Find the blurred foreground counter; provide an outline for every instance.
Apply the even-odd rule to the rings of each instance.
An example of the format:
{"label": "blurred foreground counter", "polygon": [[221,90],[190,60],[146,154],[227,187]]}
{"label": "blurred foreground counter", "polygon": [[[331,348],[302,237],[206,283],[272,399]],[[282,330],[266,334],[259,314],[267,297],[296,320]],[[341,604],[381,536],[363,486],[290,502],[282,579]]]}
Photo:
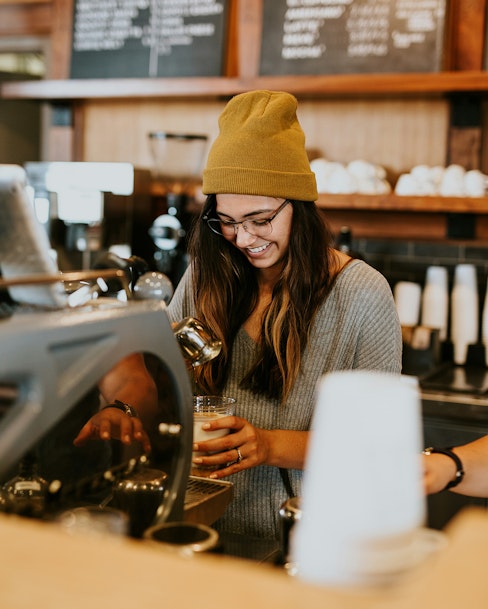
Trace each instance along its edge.
{"label": "blurred foreground counter", "polygon": [[469,508],[456,517],[448,529],[449,545],[440,555],[412,573],[398,585],[383,590],[338,590],[307,585],[289,576],[282,570],[274,566],[210,554],[187,558],[126,538],[95,537],[73,537],[50,524],[7,516],[0,516],[0,537],[3,549],[0,560],[0,606],[10,609],[78,609],[90,607],[211,607],[215,609],[248,609],[250,603],[260,607],[284,609],[302,607],[309,609],[424,609],[428,607],[447,609],[486,609],[488,605],[488,587],[486,576],[488,561],[488,515],[479,509]]}

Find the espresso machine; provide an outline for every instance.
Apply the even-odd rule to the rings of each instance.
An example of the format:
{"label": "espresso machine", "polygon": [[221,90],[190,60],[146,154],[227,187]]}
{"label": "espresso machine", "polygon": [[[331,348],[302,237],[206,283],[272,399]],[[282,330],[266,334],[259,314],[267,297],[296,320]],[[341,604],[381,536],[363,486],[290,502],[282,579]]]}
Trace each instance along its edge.
{"label": "espresso machine", "polygon": [[174,470],[167,486],[164,518],[181,518],[186,484],[190,467],[192,414],[191,405],[191,393],[187,372],[162,303],[147,301],[93,306],[54,311],[16,313],[0,322],[2,337],[0,348],[0,389],[2,393],[2,416],[0,420],[0,476],[4,476],[19,459],[39,441],[93,389],[104,375],[124,356],[139,352],[156,359],[164,369],[170,381],[171,400],[178,414],[174,420],[169,419],[165,423],[177,425],[178,439],[174,448]]}
{"label": "espresso machine", "polygon": [[156,269],[169,277],[175,286],[178,283],[188,264],[186,247],[188,234],[195,212],[190,209],[190,203],[194,200],[195,188],[201,178],[201,170],[208,137],[200,134],[172,133],[157,131],[148,134],[153,162],[153,180],[156,189],[165,201],[162,211],[153,221],[148,232],[155,246],[154,261]]}
{"label": "espresso machine", "polygon": [[[47,473],[60,468],[64,473],[45,476],[49,485],[46,513],[53,514],[68,506],[90,503],[105,506],[110,499],[115,483],[140,473],[148,458],[152,467],[164,469],[164,488],[151,521],[157,523],[201,518],[201,505],[206,504],[215,519],[230,499],[232,484],[216,481],[193,480],[190,474],[193,427],[192,392],[186,358],[196,344],[195,360],[207,345],[195,322],[183,320],[173,329],[165,310],[173,289],[169,281],[163,282],[156,272],[143,274],[133,287],[125,269],[97,269],[61,273],[49,255],[49,243],[45,231],[37,220],[29,197],[25,173],[19,166],[0,166],[0,330],[0,488],[9,480],[27,454],[35,454]],[[73,446],[73,440],[91,414],[86,417],[87,405],[96,412],[102,404],[98,387],[101,380],[120,360],[134,353],[141,354],[157,388],[157,422],[149,432],[153,449],[148,457],[138,446],[133,454],[117,441],[91,441],[81,448]],[[118,280],[127,298],[120,299],[107,296],[107,284]]]}

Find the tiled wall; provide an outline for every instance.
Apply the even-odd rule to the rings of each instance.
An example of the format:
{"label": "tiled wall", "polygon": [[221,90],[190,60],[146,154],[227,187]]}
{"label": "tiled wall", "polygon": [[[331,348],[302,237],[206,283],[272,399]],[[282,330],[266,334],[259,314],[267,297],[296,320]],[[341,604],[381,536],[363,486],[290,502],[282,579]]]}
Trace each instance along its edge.
{"label": "tiled wall", "polygon": [[455,265],[463,263],[473,264],[477,267],[480,298],[484,299],[488,276],[488,242],[486,247],[479,245],[471,245],[467,243],[457,245],[434,242],[396,241],[358,239],[353,241],[353,250],[360,252],[367,262],[384,274],[393,288],[397,281],[412,281],[424,284],[427,267],[431,265],[445,266],[448,270],[449,278],[451,287]]}
{"label": "tiled wall", "polygon": [[[471,245],[467,243],[457,245],[436,242],[371,240],[367,239],[353,239],[352,246],[353,251],[360,253],[368,263],[379,270],[387,278],[393,290],[397,281],[411,281],[416,282],[424,286],[427,267],[431,265],[439,265],[448,268],[449,284],[449,291],[451,293],[455,266],[459,264],[474,264],[477,269],[479,301],[479,335],[478,344],[469,348],[468,361],[477,365],[484,365],[485,359],[484,350],[480,340],[482,312],[485,300],[488,278],[488,242],[486,247],[479,245]],[[449,340],[450,331],[448,328],[448,340],[441,345],[441,361],[452,361],[452,345]]]}

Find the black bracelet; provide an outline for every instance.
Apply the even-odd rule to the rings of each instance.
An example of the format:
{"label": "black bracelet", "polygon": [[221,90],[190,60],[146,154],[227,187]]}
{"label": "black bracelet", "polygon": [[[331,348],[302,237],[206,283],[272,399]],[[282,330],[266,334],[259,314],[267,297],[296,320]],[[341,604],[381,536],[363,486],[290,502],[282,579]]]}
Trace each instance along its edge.
{"label": "black bracelet", "polygon": [[102,410],[108,408],[116,408],[122,411],[130,417],[134,418],[138,418],[138,414],[134,407],[130,405],[119,400],[114,400],[114,402],[107,405],[102,408]]}
{"label": "black bracelet", "polygon": [[452,488],[458,485],[463,479],[465,474],[462,462],[460,458],[452,450],[452,448],[440,448],[430,447],[423,450],[423,454],[428,455],[435,453],[441,454],[445,455],[449,457],[455,462],[456,466],[456,471],[455,478],[449,482],[443,490],[447,490]]}

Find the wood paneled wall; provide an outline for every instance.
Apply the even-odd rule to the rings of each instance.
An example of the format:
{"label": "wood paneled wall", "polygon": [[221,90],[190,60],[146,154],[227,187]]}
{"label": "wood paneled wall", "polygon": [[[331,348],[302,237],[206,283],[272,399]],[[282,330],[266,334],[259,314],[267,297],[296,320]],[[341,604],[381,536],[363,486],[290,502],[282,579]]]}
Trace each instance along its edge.
{"label": "wood paneled wall", "polygon": [[[418,164],[445,165],[449,117],[448,103],[442,99],[392,99],[336,100],[299,100],[299,117],[307,138],[307,146],[313,156],[322,156],[334,161],[348,162],[359,158],[385,166],[391,179],[395,180],[401,172],[407,171]],[[208,100],[181,101],[147,100],[107,101],[91,100],[83,103],[83,144],[82,161],[121,161],[134,163],[136,166],[150,168],[152,164],[147,136],[150,131],[161,130],[208,134],[210,142],[217,134],[217,119],[226,101]]]}
{"label": "wood paneled wall", "polygon": [[0,36],[36,36],[40,35],[51,36],[53,29],[53,4],[52,0],[18,0],[14,2],[5,0],[0,0]]}
{"label": "wood paneled wall", "polygon": [[[359,158],[384,165],[392,182],[401,173],[417,164],[444,165],[449,148],[450,128],[450,102],[444,97],[367,97],[359,95],[345,99],[335,98],[299,99],[299,116],[307,137],[307,145],[314,155],[344,162]],[[195,99],[132,99],[114,100],[92,99],[73,103],[73,127],[48,126],[45,136],[45,160],[128,161],[139,167],[150,168],[152,164],[147,135],[150,131],[160,129],[208,134],[211,141],[217,133],[217,120],[226,100],[215,98]],[[46,35],[50,41],[50,55],[47,78],[62,79],[68,77],[73,0],[27,0],[14,2],[0,1],[0,36]],[[449,32],[446,56],[446,67],[452,70],[478,70],[484,67],[484,46],[487,0],[449,0]],[[226,72],[228,76],[256,76],[258,62],[261,0],[233,0],[231,11],[231,24]],[[427,229],[422,214],[404,219],[413,231],[423,235]],[[386,232],[394,236],[398,216],[385,214],[380,223]],[[358,226],[369,227],[369,220],[361,219]]]}

